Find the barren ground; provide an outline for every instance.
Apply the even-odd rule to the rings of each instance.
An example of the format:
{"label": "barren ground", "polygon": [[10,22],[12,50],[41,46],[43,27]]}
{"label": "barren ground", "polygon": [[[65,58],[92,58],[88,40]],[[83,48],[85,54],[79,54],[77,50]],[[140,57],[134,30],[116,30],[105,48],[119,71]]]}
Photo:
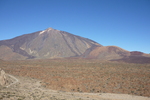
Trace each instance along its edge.
{"label": "barren ground", "polygon": [[[59,100],[83,100],[81,99],[90,100],[146,100],[150,100],[150,64],[130,64],[126,63],[108,62],[104,62],[96,60],[80,60],[56,59],[54,60],[37,60],[21,61],[1,62],[0,67],[6,71],[6,73],[10,74],[16,77],[16,79],[8,75],[8,77],[12,78],[12,85],[0,89],[0,93],[1,95],[0,99],[3,98],[2,100]],[[18,79],[18,83],[17,80],[15,80]]]}
{"label": "barren ground", "polygon": [[[12,85],[7,85],[6,87],[0,88],[0,100],[150,100],[150,98],[148,98],[140,96],[133,96],[124,94],[120,94],[104,93],[87,93],[69,92],[59,91],[47,89],[41,86],[41,81],[36,79],[30,78],[20,77],[16,76],[11,77],[12,78],[16,78],[11,80],[13,80]],[[7,75],[7,77],[13,76],[11,75]],[[16,84],[13,84],[14,83]]]}

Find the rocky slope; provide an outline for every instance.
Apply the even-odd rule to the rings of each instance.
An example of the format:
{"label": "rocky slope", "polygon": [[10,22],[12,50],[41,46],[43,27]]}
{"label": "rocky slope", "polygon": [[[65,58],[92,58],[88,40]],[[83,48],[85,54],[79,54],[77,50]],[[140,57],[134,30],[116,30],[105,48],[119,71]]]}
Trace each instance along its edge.
{"label": "rocky slope", "polygon": [[50,28],[47,29],[42,31],[34,32],[36,33],[27,34],[20,36],[16,37],[12,39],[0,41],[0,59],[9,60],[13,60],[20,59],[18,60],[25,59],[34,59],[39,58],[37,59],[50,58],[54,58],[67,57],[78,56],[82,54],[89,48],[97,46],[103,46],[89,39],[74,35],[67,32],[57,30]]}
{"label": "rocky slope", "polygon": [[64,31],[57,30],[52,28],[49,28],[45,30],[19,36],[12,39],[0,41],[0,59],[7,60],[15,60],[34,59],[42,59],[61,58],[66,58],[66,57],[70,58],[74,57],[78,57],[93,59],[108,60],[130,62],[137,63],[135,62],[146,63],[150,63],[150,54],[145,54],[141,52],[133,51],[135,52],[130,52],[119,47],[115,46],[103,46],[92,40],[78,36],[69,33]]}
{"label": "rocky slope", "polygon": [[86,51],[82,56],[82,57],[87,58],[91,58],[98,59],[96,58],[100,59],[105,60],[110,60],[116,58],[114,59],[119,59],[125,57],[125,56],[129,56],[130,54],[130,52],[121,48],[120,48],[116,46],[102,46],[104,47],[100,47],[90,48],[87,50]]}
{"label": "rocky slope", "polygon": [[92,59],[108,60],[113,61],[118,61],[130,63],[150,63],[150,54],[146,54],[142,52],[136,51],[131,51],[133,52],[128,51],[116,46],[103,46],[99,47],[96,47],[87,49],[81,57]]}

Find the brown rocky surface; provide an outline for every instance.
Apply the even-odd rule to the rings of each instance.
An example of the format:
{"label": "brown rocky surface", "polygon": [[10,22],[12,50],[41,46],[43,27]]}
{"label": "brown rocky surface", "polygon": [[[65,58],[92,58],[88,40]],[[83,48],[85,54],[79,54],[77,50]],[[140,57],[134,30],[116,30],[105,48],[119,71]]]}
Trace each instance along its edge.
{"label": "brown rocky surface", "polygon": [[123,63],[103,61],[88,59],[55,59],[47,60],[38,60],[18,61],[4,62],[0,65],[6,72],[7,73],[17,76],[27,77],[36,79],[41,80],[42,83],[41,83],[43,87],[50,89],[55,90],[66,92],[93,93],[113,93],[126,94],[139,96],[143,96],[150,97],[149,93],[150,91],[150,76],[149,78],[150,72],[150,65],[148,64],[135,64]]}
{"label": "brown rocky surface", "polygon": [[73,92],[69,92],[54,90],[48,89],[42,86],[41,83],[42,83],[41,80],[39,80],[32,78],[26,77],[14,76],[12,77],[18,80],[18,82],[8,87],[6,87],[0,88],[0,100],[150,100],[150,98],[146,97],[138,96],[134,96],[125,94],[121,94],[103,93],[85,93]]}
{"label": "brown rocky surface", "polygon": [[130,52],[131,57],[132,55],[137,56],[141,56],[145,53],[137,51],[134,51]]}
{"label": "brown rocky surface", "polygon": [[96,47],[91,49],[89,49],[82,55],[82,57],[87,58],[97,59],[104,60],[105,60],[120,59],[126,56],[129,56],[130,54],[130,52],[119,47],[115,46],[104,46],[100,47]]}
{"label": "brown rocky surface", "polygon": [[17,53],[13,52],[13,51],[10,47],[3,45],[1,45],[0,48],[0,58],[4,60],[13,60],[14,58],[17,59],[25,59],[27,58]]}

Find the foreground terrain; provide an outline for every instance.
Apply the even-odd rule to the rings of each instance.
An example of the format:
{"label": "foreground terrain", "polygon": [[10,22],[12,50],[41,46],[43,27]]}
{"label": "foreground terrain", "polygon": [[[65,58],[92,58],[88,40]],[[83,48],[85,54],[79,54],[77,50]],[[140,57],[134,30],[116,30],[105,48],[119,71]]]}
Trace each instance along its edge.
{"label": "foreground terrain", "polygon": [[[13,82],[5,87],[1,87],[0,90],[0,100],[150,100],[150,98],[146,97],[139,96],[135,96],[124,94],[120,94],[102,93],[88,93],[70,92],[59,91],[47,89],[42,86],[41,85],[41,81],[36,79],[30,78],[21,77],[15,76],[15,77],[11,75],[7,74],[7,78],[8,77],[12,76],[11,77],[13,81]],[[13,84],[14,83],[16,84]]]}
{"label": "foreground terrain", "polygon": [[[7,94],[11,94],[8,96],[15,95],[19,100],[27,98],[26,100],[30,99],[37,100],[47,100],[52,99],[50,100],[64,99],[68,99],[70,98],[72,100],[74,97],[74,100],[79,99],[95,99],[100,100],[99,98],[101,98],[101,100],[109,100],[111,98],[105,98],[109,95],[105,96],[104,97],[104,93],[111,93],[120,94],[130,94],[130,95],[150,97],[150,64],[135,64],[112,62],[95,60],[81,59],[55,59],[51,60],[43,60],[9,61],[11,62],[1,61],[0,63],[0,67],[5,70],[5,72],[14,76],[20,81],[17,83],[7,88],[2,88],[0,93],[4,96]],[[112,100],[121,100],[116,98]],[[120,99],[123,100],[128,100],[126,99]],[[52,90],[47,90],[47,89],[51,89]],[[114,97],[116,96],[112,96],[112,98]],[[43,99],[46,98],[48,99]],[[137,100],[139,99],[134,99]],[[142,99],[145,100],[147,99]],[[8,92],[9,89],[9,93]]]}

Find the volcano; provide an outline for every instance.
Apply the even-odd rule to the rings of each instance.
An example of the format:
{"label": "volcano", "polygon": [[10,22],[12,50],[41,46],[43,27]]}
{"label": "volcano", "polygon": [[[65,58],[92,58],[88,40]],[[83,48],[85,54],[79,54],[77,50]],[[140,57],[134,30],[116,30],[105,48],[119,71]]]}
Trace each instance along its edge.
{"label": "volcano", "polygon": [[4,40],[0,41],[0,59],[9,60],[14,60],[33,59],[40,59],[55,58],[74,57],[76,57],[82,54],[89,48],[97,47],[97,46],[101,47],[102,45],[92,40],[75,35],[72,34],[67,32],[58,30],[52,28],[48,28],[45,30],[36,32],[16,37],[12,39]]}

